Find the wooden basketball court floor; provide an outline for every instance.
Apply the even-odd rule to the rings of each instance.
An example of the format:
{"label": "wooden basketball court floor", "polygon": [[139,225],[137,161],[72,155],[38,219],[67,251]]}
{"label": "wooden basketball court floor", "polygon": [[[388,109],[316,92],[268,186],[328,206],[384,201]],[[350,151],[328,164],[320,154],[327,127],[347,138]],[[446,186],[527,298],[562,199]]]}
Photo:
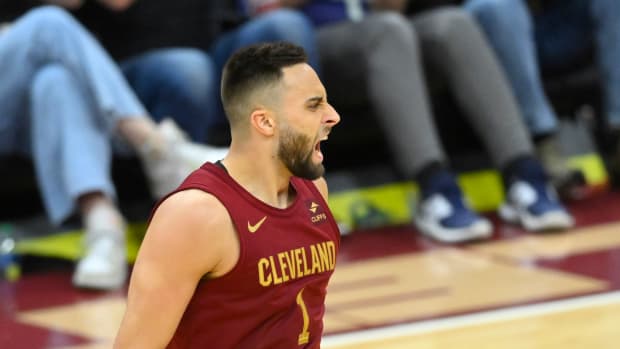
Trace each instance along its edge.
{"label": "wooden basketball court floor", "polygon": [[[441,245],[418,235],[410,225],[354,232],[342,238],[341,252],[328,295],[323,348],[333,349],[476,348],[620,348],[620,193],[611,193],[569,205],[577,221],[577,227],[567,232],[536,235],[526,233],[516,227],[501,223],[492,215],[496,228],[493,240],[456,246]],[[0,286],[0,348],[109,348],[123,312],[125,290],[111,293],[98,293],[75,290],[70,285],[71,268],[24,275],[15,283],[3,282]]]}

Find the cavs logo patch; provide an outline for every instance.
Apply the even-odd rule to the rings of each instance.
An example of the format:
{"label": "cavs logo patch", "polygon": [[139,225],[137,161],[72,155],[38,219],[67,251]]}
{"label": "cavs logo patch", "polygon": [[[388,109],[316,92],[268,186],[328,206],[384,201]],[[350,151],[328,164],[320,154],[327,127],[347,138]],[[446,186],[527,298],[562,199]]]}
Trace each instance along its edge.
{"label": "cavs logo patch", "polygon": [[320,224],[326,221],[327,221],[327,216],[323,207],[317,201],[310,200],[306,201],[306,207],[307,207],[311,222],[315,224]]}

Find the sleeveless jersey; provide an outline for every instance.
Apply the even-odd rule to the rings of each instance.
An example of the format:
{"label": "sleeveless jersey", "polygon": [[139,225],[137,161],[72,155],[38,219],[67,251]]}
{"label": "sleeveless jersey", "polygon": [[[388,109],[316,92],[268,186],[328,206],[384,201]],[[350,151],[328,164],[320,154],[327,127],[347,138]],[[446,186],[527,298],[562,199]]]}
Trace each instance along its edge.
{"label": "sleeveless jersey", "polygon": [[327,284],[334,270],[339,243],[339,233],[337,225],[322,196],[312,181],[293,177],[290,182],[297,194],[295,200],[288,208],[280,209],[268,205],[253,196],[231,178],[225,170],[211,163],[206,163],[187,178],[175,192],[188,189],[199,189],[214,195],[226,208],[234,224],[240,245],[240,254],[238,262],[230,272],[218,278],[201,280],[187,307],[168,348],[271,349],[319,348],[323,329],[324,306]]}

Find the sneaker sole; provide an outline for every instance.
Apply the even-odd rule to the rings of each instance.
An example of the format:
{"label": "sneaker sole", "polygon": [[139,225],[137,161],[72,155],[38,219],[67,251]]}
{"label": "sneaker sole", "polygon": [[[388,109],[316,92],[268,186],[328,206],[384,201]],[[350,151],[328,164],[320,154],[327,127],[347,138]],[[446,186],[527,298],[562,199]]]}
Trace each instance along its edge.
{"label": "sneaker sole", "polygon": [[75,287],[88,289],[107,290],[116,290],[121,288],[124,284],[126,280],[127,276],[127,270],[121,271],[123,272],[112,275],[99,275],[95,274],[91,275],[87,275],[81,274],[76,272],[73,276],[72,282]]}
{"label": "sneaker sole", "polygon": [[531,214],[525,210],[518,209],[507,204],[500,206],[499,213],[500,218],[510,223],[522,225],[527,231],[537,232],[568,229],[574,226],[574,220],[570,215],[564,212],[550,212],[538,217]]}
{"label": "sneaker sole", "polygon": [[488,239],[492,236],[492,227],[489,221],[484,220],[466,228],[446,229],[435,223],[426,221],[419,219],[414,219],[414,223],[418,230],[424,235],[444,243],[460,243],[464,242]]}

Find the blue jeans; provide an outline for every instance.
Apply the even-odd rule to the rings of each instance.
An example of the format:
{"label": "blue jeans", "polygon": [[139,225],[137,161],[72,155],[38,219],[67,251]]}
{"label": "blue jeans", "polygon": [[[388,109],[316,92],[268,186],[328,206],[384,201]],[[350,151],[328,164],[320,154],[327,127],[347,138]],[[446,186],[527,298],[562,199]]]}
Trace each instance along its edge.
{"label": "blue jeans", "polygon": [[213,117],[218,101],[214,66],[209,56],[201,50],[189,48],[167,48],[149,51],[121,62],[121,68],[129,83],[154,120],[159,121],[166,117],[170,117],[195,141],[204,143],[207,134],[208,120]]}
{"label": "blue jeans", "polygon": [[85,193],[99,191],[113,198],[115,194],[110,174],[111,149],[110,140],[120,118],[146,117],[146,112],[129,86],[117,66],[88,32],[66,12],[54,7],[40,7],[29,12],[17,20],[8,30],[0,35],[0,154],[22,153],[32,156],[38,182],[47,212],[53,223],[60,223],[74,211],[77,198]]}
{"label": "blue jeans", "polygon": [[614,127],[620,127],[620,45],[620,3],[616,0],[562,0],[544,12],[533,16],[523,0],[467,0],[464,6],[477,18],[499,58],[511,83],[527,124],[534,135],[552,131],[557,127],[557,119],[543,90],[540,71],[551,71],[564,70],[592,49],[592,42],[595,43],[597,62],[601,69],[607,122]]}
{"label": "blue jeans", "polygon": [[[210,50],[216,67],[216,71],[220,74],[228,58],[238,49],[245,46],[261,42],[288,41],[303,47],[308,57],[309,64],[318,72],[319,62],[314,30],[312,23],[300,12],[288,9],[278,9],[254,18],[238,28],[226,33],[216,40]],[[226,122],[222,106],[218,102],[218,110],[212,124],[220,126]],[[220,92],[218,83],[216,92],[218,97]],[[221,76],[219,74],[215,79],[220,80]]]}

